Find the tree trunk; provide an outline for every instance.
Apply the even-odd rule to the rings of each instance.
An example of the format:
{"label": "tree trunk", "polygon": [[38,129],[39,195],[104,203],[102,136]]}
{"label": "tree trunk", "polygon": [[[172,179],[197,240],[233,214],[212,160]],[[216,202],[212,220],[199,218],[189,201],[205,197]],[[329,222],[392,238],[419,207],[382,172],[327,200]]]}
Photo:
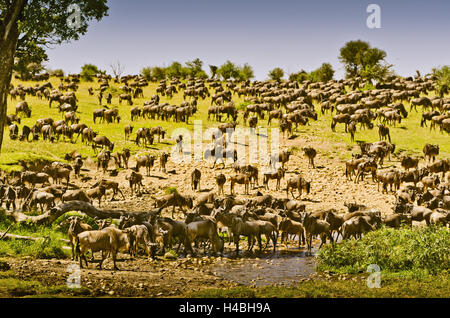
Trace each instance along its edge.
{"label": "tree trunk", "polygon": [[14,63],[14,57],[16,52],[18,37],[19,39],[18,20],[27,2],[26,0],[16,0],[5,10],[4,19],[0,24],[0,151],[3,140],[3,135],[7,109],[7,101]]}
{"label": "tree trunk", "polygon": [[[38,241],[40,240],[45,241],[46,239],[50,239],[47,237],[39,237],[27,236],[11,234],[4,233],[0,232],[0,240],[25,240]],[[58,240],[64,243],[69,244],[70,244],[70,240],[59,238]]]}
{"label": "tree trunk", "polygon": [[148,212],[129,212],[117,210],[100,210],[88,203],[83,201],[69,201],[69,202],[60,204],[40,215],[36,216],[29,216],[21,212],[12,212],[5,210],[2,212],[8,217],[14,219],[14,221],[18,223],[31,222],[37,225],[49,225],[51,224],[62,215],[68,212],[75,211],[79,211],[84,213],[90,217],[104,219],[112,218],[119,219],[122,215],[133,216],[139,216],[140,219],[148,219],[150,216],[161,213],[162,208],[153,210]]}

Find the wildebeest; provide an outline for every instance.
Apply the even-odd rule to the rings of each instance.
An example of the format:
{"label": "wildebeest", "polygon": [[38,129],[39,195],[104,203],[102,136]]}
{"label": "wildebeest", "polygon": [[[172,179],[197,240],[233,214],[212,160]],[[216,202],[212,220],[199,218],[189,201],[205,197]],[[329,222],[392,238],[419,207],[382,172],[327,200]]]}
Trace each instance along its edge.
{"label": "wildebeest", "polygon": [[426,159],[428,156],[428,161],[430,161],[434,162],[437,155],[438,157],[439,153],[439,145],[435,144],[437,145],[429,144],[428,143],[424,145],[423,152]]}

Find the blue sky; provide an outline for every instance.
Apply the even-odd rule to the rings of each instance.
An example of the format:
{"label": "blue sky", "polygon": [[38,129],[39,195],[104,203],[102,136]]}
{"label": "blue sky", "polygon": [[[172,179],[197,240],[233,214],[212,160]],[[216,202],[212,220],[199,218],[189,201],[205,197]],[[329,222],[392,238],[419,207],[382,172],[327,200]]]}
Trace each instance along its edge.
{"label": "blue sky", "polygon": [[[339,50],[347,41],[361,39],[387,52],[387,62],[395,65],[394,69],[399,75],[407,76],[415,74],[416,68],[425,74],[436,66],[450,64],[450,1],[434,0],[423,1],[409,0],[373,1],[350,0],[318,0],[314,1],[286,0],[269,1],[265,0],[109,0],[108,4],[110,8],[109,15],[99,22],[92,23],[87,34],[78,41],[56,47],[48,51],[50,60],[46,65],[51,68],[61,68],[68,72],[79,72],[83,64],[92,63],[110,72],[109,64],[118,60],[124,65],[126,74],[138,74],[143,66],[168,65],[174,61],[184,62],[198,57],[204,61],[204,69],[208,71],[208,64],[220,65],[228,59],[238,64],[248,63],[254,68],[256,79],[265,79],[269,70],[280,66],[288,74],[303,69],[310,71],[318,67],[324,62],[331,63],[336,71],[335,78],[343,78],[344,70],[338,59]],[[365,9],[373,2],[381,7],[381,29],[370,29],[365,25],[368,14]]]}

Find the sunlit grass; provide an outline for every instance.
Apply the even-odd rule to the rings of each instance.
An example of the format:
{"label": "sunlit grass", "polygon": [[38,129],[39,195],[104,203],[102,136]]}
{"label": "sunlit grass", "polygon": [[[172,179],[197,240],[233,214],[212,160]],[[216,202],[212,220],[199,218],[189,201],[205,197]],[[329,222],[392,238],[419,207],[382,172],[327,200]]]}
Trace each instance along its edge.
{"label": "sunlit grass", "polygon": [[[132,153],[143,152],[155,153],[174,144],[174,140],[171,136],[173,131],[178,128],[186,128],[191,131],[194,129],[194,120],[201,120],[204,129],[217,126],[217,122],[207,120],[207,111],[211,103],[211,97],[198,101],[198,112],[189,120],[189,124],[146,119],[141,119],[131,122],[130,109],[135,106],[142,107],[144,101],[149,100],[156,92],[157,83],[150,83],[148,87],[144,87],[144,98],[135,99],[133,107],[124,102],[119,106],[117,96],[120,92],[120,87],[124,84],[116,84],[110,81],[111,91],[114,97],[111,107],[118,107],[120,115],[122,119],[120,123],[106,124],[93,123],[92,111],[103,107],[98,104],[97,89],[94,96],[89,96],[88,89],[91,85],[95,90],[99,86],[97,82],[81,82],[77,92],[79,111],[77,115],[81,121],[91,127],[102,135],[106,136],[116,144],[115,150],[120,150],[125,147],[130,149]],[[76,144],[66,142],[51,143],[47,141],[41,141],[30,143],[10,140],[6,126],[4,142],[0,159],[0,168],[7,170],[20,170],[19,160],[31,161],[37,159],[50,160],[63,160],[65,154],[75,149],[87,156],[95,156],[92,148],[81,143],[81,137]],[[446,157],[450,154],[450,144],[448,134],[441,134],[438,130],[430,132],[429,128],[420,128],[421,112],[412,111],[400,125],[390,128],[392,140],[397,146],[397,151],[406,151],[410,153],[422,154],[422,149],[425,143],[436,143],[440,145],[441,156]],[[337,145],[334,150],[336,156],[342,159],[349,156],[348,150],[358,146],[350,141],[350,135],[345,133],[343,125],[338,125],[335,133],[330,128],[331,114],[320,115],[319,105],[315,105],[319,115],[318,122],[311,121],[307,126],[299,126],[296,134],[300,136],[312,136],[322,141]],[[141,127],[151,127],[160,125],[169,132],[165,141],[161,143],[156,143],[146,150],[143,146],[138,146],[131,140],[125,141],[123,127],[129,123],[137,129]],[[50,109],[47,101],[38,99],[37,97],[27,96],[27,100],[32,110],[32,117],[28,119],[24,118],[20,127],[24,125],[32,126],[38,118],[52,117],[56,120],[62,119],[62,114],[58,112],[55,102]],[[378,140],[377,126],[372,130],[358,130],[354,139],[368,142],[373,142]],[[183,100],[183,95],[181,90],[172,99],[162,96],[160,103],[167,102],[178,106]],[[17,101],[8,100],[8,114],[14,113]],[[244,98],[234,95],[233,100],[238,107],[244,102]],[[258,127],[267,128],[267,120],[259,120]],[[59,85],[59,79],[51,78],[51,82],[55,88]],[[273,120],[270,127],[274,128],[278,127],[278,120]],[[21,82],[25,86],[34,86],[36,82]],[[237,123],[242,127],[242,109]],[[13,80],[14,85],[18,84],[18,80]]]}

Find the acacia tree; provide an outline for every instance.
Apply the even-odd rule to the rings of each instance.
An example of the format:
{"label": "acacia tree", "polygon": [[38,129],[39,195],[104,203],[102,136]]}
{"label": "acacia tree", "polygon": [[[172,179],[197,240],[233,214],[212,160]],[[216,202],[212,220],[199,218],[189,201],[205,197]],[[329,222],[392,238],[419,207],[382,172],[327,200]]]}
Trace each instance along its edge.
{"label": "acacia tree", "polygon": [[124,65],[119,62],[121,61],[117,61],[114,63],[112,63],[109,65],[114,76],[114,77],[119,78],[121,77],[124,71]]}
{"label": "acacia tree", "polygon": [[218,70],[218,66],[214,65],[209,65],[211,76],[211,78],[214,78],[216,75]]}
{"label": "acacia tree", "polygon": [[247,63],[246,63],[241,67],[239,69],[239,75],[240,79],[245,81],[254,78],[254,72],[252,67]]}
{"label": "acacia tree", "polygon": [[228,60],[222,65],[221,65],[217,72],[224,80],[227,80],[231,78],[238,78],[239,74],[239,69],[235,64]]}
{"label": "acacia tree", "polygon": [[275,68],[268,73],[269,78],[276,81],[280,81],[283,77],[284,76],[284,72],[281,68],[277,67],[278,68]]}
{"label": "acacia tree", "polygon": [[84,64],[81,69],[80,76],[81,74],[81,78],[87,81],[93,81],[93,79],[97,74],[104,73],[104,72],[99,69],[98,68],[96,65],[90,64]]}
{"label": "acacia tree", "polygon": [[47,47],[79,39],[79,37],[87,32],[88,23],[94,19],[98,21],[107,15],[108,7],[105,0],[0,0],[0,150],[3,139],[3,134],[7,108],[7,95],[9,90],[15,58],[19,54],[25,54],[30,57],[34,56],[36,47]]}
{"label": "acacia tree", "polygon": [[[445,66],[434,68],[432,70],[434,77],[435,75],[436,81],[436,87],[435,89],[440,98],[442,98],[447,94],[450,92],[450,65],[445,65]],[[420,73],[417,74],[420,76]]]}
{"label": "acacia tree", "polygon": [[288,78],[289,78],[289,81],[295,81],[300,82],[300,83],[309,79],[309,75],[306,71],[302,69],[302,70],[298,71],[300,72],[290,74]]}
{"label": "acacia tree", "polygon": [[358,77],[358,76],[370,80],[374,79],[379,80],[389,74],[390,68],[394,65],[390,65],[385,62],[386,52],[377,48],[371,47],[369,43],[359,40],[355,41],[348,41],[340,50],[339,60],[344,64],[347,78]]}
{"label": "acacia tree", "polygon": [[207,75],[203,69],[202,70],[203,61],[202,61],[198,58],[194,59],[194,60],[186,62],[186,66],[188,74],[194,77],[196,77],[207,78]]}
{"label": "acacia tree", "polygon": [[309,79],[313,82],[326,82],[332,80],[335,72],[330,63],[323,63],[319,68],[313,71],[309,74],[308,75],[308,79]]}
{"label": "acacia tree", "polygon": [[48,57],[45,51],[45,49],[32,43],[30,43],[27,50],[16,50],[15,59],[13,70],[22,80],[27,80],[34,75],[39,72],[43,70],[43,62],[48,60]]}

